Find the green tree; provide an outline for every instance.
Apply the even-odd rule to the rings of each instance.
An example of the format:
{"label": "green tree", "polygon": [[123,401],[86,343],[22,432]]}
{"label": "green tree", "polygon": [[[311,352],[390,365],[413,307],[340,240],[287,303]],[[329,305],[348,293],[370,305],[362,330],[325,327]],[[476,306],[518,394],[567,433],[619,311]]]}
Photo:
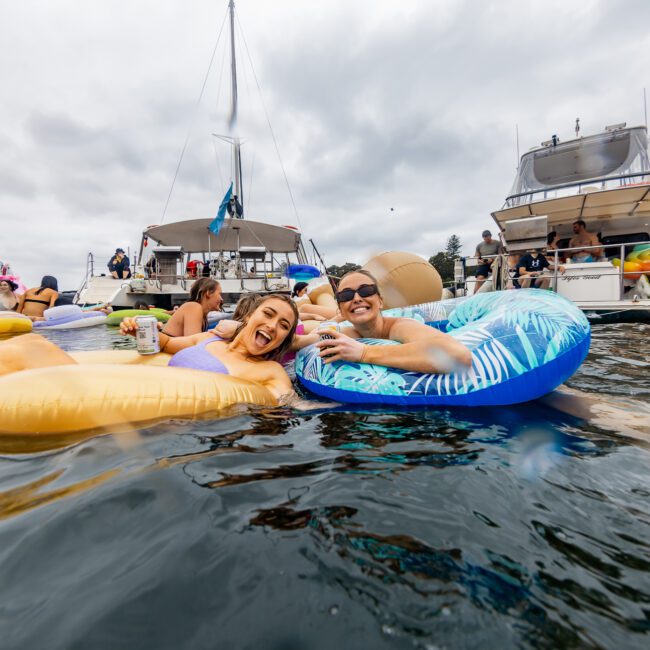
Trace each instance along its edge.
{"label": "green tree", "polygon": [[341,266],[335,265],[327,266],[327,275],[337,280],[347,273],[353,271],[355,271],[361,268],[361,266],[350,262],[347,262]]}
{"label": "green tree", "polygon": [[446,245],[445,251],[447,255],[450,259],[455,259],[459,257],[462,246],[460,238],[457,235],[453,234],[448,238]]}
{"label": "green tree", "polygon": [[447,239],[445,250],[438,252],[429,258],[429,262],[438,272],[443,282],[452,282],[454,279],[454,262],[459,256],[462,245],[460,239],[457,235],[453,234]]}

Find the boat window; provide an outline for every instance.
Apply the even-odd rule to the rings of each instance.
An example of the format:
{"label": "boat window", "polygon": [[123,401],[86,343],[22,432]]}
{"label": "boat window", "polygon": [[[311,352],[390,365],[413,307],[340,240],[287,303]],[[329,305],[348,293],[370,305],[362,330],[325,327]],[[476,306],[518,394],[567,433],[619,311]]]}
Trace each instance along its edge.
{"label": "boat window", "polygon": [[[547,191],[558,186],[594,180],[593,186],[599,189],[605,189],[607,179],[636,174],[647,174],[650,168],[647,149],[647,134],[644,126],[612,132],[607,132],[533,150],[522,156],[516,178],[510,193],[510,197],[540,190],[544,192],[544,198],[553,198],[555,194],[547,195]],[[563,193],[560,189],[553,190],[558,196],[576,194],[575,186]],[[623,182],[642,182],[645,177],[634,179],[623,179]]]}

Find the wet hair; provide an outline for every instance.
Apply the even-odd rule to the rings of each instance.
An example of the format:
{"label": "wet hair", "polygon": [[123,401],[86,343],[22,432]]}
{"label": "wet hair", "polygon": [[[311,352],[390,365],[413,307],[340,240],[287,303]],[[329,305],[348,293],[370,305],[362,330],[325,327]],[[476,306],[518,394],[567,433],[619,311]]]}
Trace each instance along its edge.
{"label": "wet hair", "polygon": [[239,325],[232,339],[234,341],[245,327],[251,314],[268,301],[272,299],[278,299],[290,306],[294,316],[294,321],[290,329],[285,338],[278,347],[264,355],[263,358],[267,360],[277,361],[289,352],[294,338],[299,318],[298,310],[293,300],[288,296],[284,294],[269,294],[262,296],[258,296],[254,306],[245,317],[246,320]]}
{"label": "wet hair", "polygon": [[294,285],[292,293],[292,297],[297,297],[300,292],[308,286],[308,282],[298,282]]}
{"label": "wet hair", "polygon": [[50,289],[58,292],[58,282],[56,278],[52,276],[43,276],[40,286],[36,291],[36,294],[40,294],[44,289]]}
{"label": "wet hair", "polygon": [[573,225],[580,225],[584,228],[586,228],[586,224],[585,223],[582,219],[579,219],[575,221],[574,220]]}
{"label": "wet hair", "polygon": [[358,269],[360,270],[350,271],[344,274],[339,280],[338,286],[346,278],[351,275],[356,274],[360,274],[364,275],[370,279],[375,286],[377,286],[377,295],[381,298],[381,294],[378,282],[374,275],[368,271],[364,269]]}
{"label": "wet hair", "polygon": [[551,244],[557,235],[557,233],[556,231],[552,231],[548,233],[547,238],[547,246]]}
{"label": "wet hair", "polygon": [[140,300],[135,302],[134,309],[141,310],[150,310],[149,305],[144,301]]}
{"label": "wet hair", "polygon": [[200,303],[205,296],[209,293],[213,293],[215,290],[220,289],[220,284],[218,281],[205,277],[206,278],[201,278],[194,282],[190,291],[189,301]]}
{"label": "wet hair", "polygon": [[253,293],[240,297],[235,309],[231,320],[242,321],[254,311],[259,302],[260,295]]}

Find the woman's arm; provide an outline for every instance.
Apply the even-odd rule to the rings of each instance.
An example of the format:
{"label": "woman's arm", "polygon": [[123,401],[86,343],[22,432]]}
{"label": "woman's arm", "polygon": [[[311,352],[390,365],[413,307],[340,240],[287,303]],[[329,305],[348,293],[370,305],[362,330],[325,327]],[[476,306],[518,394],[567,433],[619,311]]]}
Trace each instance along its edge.
{"label": "woman's arm", "polygon": [[51,292],[50,299],[50,303],[49,307],[51,308],[54,307],[56,301],[59,295],[57,291],[52,290]]}
{"label": "woman's arm", "polygon": [[[195,334],[190,336],[185,336],[173,337],[168,335],[161,331],[159,335],[161,353],[163,351],[170,354],[174,354],[181,350],[192,346],[207,338],[211,338],[213,334],[208,332]],[[136,318],[124,318],[120,324],[120,333],[124,335],[136,336],[137,327]]]}
{"label": "woman's arm", "polygon": [[395,319],[395,323],[390,327],[389,338],[403,344],[399,345],[367,345],[338,332],[331,333],[335,340],[325,340],[315,344],[322,350],[321,355],[326,363],[342,360],[380,365],[410,371],[428,373],[438,372],[447,373],[470,366],[472,360],[470,351],[452,337],[433,328],[409,319]]}

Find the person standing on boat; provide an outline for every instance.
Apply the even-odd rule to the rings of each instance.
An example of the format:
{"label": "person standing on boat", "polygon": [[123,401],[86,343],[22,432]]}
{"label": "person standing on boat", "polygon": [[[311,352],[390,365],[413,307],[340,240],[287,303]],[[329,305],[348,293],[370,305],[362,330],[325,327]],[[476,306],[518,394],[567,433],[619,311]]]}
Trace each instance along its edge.
{"label": "person standing on boat", "polygon": [[[573,230],[574,234],[569,243],[569,248],[578,248],[582,246],[590,247],[599,245],[600,243],[596,234],[591,233],[587,231],[585,222],[580,218],[573,223]],[[574,263],[589,262],[597,261],[604,256],[604,252],[603,248],[586,248],[588,249],[570,251],[569,254],[571,259]]]}
{"label": "person standing on boat", "polygon": [[483,241],[477,245],[475,255],[478,259],[479,265],[475,271],[476,283],[474,294],[478,291],[491,273],[493,264],[496,256],[503,253],[503,248],[500,242],[493,240],[490,230],[484,230],[482,234]]}
{"label": "person standing on boat", "polygon": [[113,257],[109,261],[107,265],[110,272],[113,278],[122,280],[123,279],[127,279],[131,277],[130,267],[130,263],[129,259],[122,248],[117,248]]}

